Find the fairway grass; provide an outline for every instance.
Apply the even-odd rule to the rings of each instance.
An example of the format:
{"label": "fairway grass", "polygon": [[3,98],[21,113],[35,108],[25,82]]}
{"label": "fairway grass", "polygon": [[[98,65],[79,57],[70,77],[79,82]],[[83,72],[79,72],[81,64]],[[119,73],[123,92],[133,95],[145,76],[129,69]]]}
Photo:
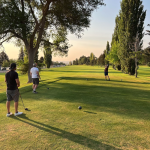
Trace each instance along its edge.
{"label": "fairway grass", "polygon": [[[30,111],[25,111],[20,100],[19,107],[19,111],[21,111],[25,114],[15,117],[16,116],[6,117],[6,86],[4,82],[4,73],[0,73],[0,150],[123,150],[139,150],[150,149],[150,68],[145,66],[140,66],[139,71],[138,78],[124,74],[122,72],[114,70],[110,67],[109,70],[109,74],[111,81],[105,81],[103,72],[104,68],[96,66],[65,66],[67,67],[45,69],[40,72],[43,83],[40,82],[40,84],[37,90],[38,94],[32,94],[32,84],[27,84],[27,75],[19,75],[21,83],[20,91],[25,105]],[[11,104],[11,112],[14,112],[13,101]],[[82,110],[78,110],[78,106],[82,106]]]}

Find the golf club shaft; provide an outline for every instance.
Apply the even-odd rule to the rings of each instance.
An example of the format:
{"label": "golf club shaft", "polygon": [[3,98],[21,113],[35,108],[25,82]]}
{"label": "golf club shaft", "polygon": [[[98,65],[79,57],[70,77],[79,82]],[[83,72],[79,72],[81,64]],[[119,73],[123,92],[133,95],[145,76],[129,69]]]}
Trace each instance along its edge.
{"label": "golf club shaft", "polygon": [[48,88],[44,83],[41,79],[42,84],[44,84],[46,88]]}
{"label": "golf club shaft", "polygon": [[19,95],[21,99],[22,103],[24,107],[24,110],[25,108],[21,95],[19,91]]}

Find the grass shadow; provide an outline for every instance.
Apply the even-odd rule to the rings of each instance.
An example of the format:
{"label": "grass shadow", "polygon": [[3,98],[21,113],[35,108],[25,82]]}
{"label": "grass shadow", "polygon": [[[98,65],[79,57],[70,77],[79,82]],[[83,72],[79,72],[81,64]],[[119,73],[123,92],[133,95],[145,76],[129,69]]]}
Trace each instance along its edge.
{"label": "grass shadow", "polygon": [[92,114],[98,114],[93,112],[88,111],[84,111],[84,112]]}
{"label": "grass shadow", "polygon": [[104,144],[98,141],[96,141],[87,137],[83,136],[79,134],[74,134],[58,128],[45,124],[44,124],[40,122],[38,122],[34,120],[29,119],[24,113],[23,115],[21,115],[17,117],[12,116],[11,118],[25,123],[29,125],[39,129],[45,132],[46,132],[56,135],[65,139],[67,139],[71,141],[82,145],[89,148],[94,149],[101,149],[116,150],[120,150],[122,149],[116,148],[115,147],[105,144]]}

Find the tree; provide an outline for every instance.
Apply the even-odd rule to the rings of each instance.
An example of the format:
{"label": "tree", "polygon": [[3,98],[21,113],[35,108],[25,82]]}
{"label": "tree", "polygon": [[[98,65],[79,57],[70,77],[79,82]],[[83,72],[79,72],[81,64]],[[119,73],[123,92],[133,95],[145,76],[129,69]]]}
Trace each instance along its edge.
{"label": "tree", "polygon": [[24,63],[28,63],[29,59],[28,58],[28,53],[26,48],[24,46]]}
{"label": "tree", "polygon": [[22,46],[19,52],[19,55],[18,60],[20,60],[24,61],[24,51]]}
{"label": "tree", "polygon": [[[147,35],[150,35],[150,30],[145,30],[147,31]],[[147,25],[150,26],[150,24]]]}
{"label": "tree", "polygon": [[44,61],[44,57],[40,57],[39,62],[39,63],[43,63]]}
{"label": "tree", "polygon": [[34,58],[34,62],[37,63],[38,63],[38,57],[39,51],[36,51]]}
{"label": "tree", "polygon": [[90,65],[94,65],[95,60],[94,62],[95,59],[95,56],[92,52],[90,55]]}
{"label": "tree", "polygon": [[103,52],[104,53],[100,55],[99,60],[101,66],[105,65],[105,53]]}
{"label": "tree", "polygon": [[58,37],[59,41],[52,41],[51,36],[52,38],[52,31],[56,31],[63,27],[66,32],[71,31],[69,32],[76,34],[79,38],[84,30],[84,28],[88,28],[90,24],[90,17],[93,11],[100,5],[104,5],[103,0],[45,0],[19,0],[21,1],[15,0],[0,0],[0,36],[1,44],[10,40],[13,38],[17,41],[17,44],[21,44],[24,43],[26,50],[27,48],[29,62],[28,77],[29,82],[31,82],[30,72],[30,68],[31,68],[34,61],[34,57],[40,46],[42,46],[44,41],[49,38],[49,43],[53,46],[55,50],[59,51],[65,54],[68,52],[69,47],[67,42]]}
{"label": "tree", "polygon": [[10,66],[10,62],[8,60],[4,60],[2,64],[2,67],[9,67]]}
{"label": "tree", "polygon": [[72,64],[71,60],[69,63],[70,67]]}
{"label": "tree", "polygon": [[52,63],[52,53],[51,46],[48,42],[44,42],[44,62],[47,68],[51,68],[50,67]]}
{"label": "tree", "polygon": [[3,51],[0,53],[0,64],[4,63],[2,62],[6,60],[9,62],[9,58],[7,54]]}
{"label": "tree", "polygon": [[135,74],[135,60],[130,56],[130,52],[132,52],[132,50],[130,48],[130,44],[133,43],[136,37],[136,36],[138,32],[138,36],[141,47],[142,46],[143,30],[144,29],[143,27],[146,14],[146,11],[143,10],[142,0],[131,0],[133,1],[127,0],[122,0],[121,5],[121,10],[119,16],[118,37],[119,41],[118,58],[120,59],[121,67],[122,71],[126,73],[133,74],[131,75]]}
{"label": "tree", "polygon": [[[106,59],[107,55],[109,55],[110,50],[110,46],[108,40],[107,43],[105,53],[105,57]],[[108,62],[105,58],[105,64],[109,64],[109,60]]]}
{"label": "tree", "polygon": [[114,68],[115,70],[116,68],[116,66],[118,70],[122,69],[120,67],[120,59],[118,57],[118,53],[117,55],[119,47],[119,43],[115,41],[114,41],[112,45],[111,50],[109,54],[110,55],[107,55],[105,59],[107,60],[114,65],[115,65]]}
{"label": "tree", "polygon": [[140,40],[138,33],[137,34],[135,38],[133,43],[131,43],[131,47],[130,48],[132,52],[131,51],[131,56],[134,60],[135,58],[135,77],[137,78],[138,63],[138,62],[142,56],[141,47],[142,43],[141,45]]}

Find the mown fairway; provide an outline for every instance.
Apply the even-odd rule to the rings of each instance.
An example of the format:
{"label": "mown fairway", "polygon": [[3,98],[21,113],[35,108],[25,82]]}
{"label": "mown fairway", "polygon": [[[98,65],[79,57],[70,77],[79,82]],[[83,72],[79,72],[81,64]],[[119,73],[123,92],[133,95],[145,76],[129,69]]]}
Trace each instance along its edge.
{"label": "mown fairway", "polygon": [[[38,90],[37,89],[38,94],[33,94],[31,88],[31,84],[26,84],[27,80],[27,75],[20,76],[21,85],[20,90],[25,106],[32,111],[25,111],[20,100],[19,111],[23,111],[24,115],[16,117],[12,116],[10,117],[6,117],[6,108],[5,104],[6,100],[5,92],[6,88],[4,81],[4,74],[0,74],[0,150],[57,150],[76,150],[117,150],[121,149],[128,150],[136,149],[141,150],[146,149],[150,149],[150,67],[140,67],[138,77],[130,76],[114,70],[110,66],[109,73],[111,81],[105,81],[103,73],[104,68],[88,66],[68,66],[66,67],[49,69],[41,71],[41,77],[45,84],[40,83]],[[14,113],[13,101],[11,104],[11,111]],[[78,106],[82,106],[83,110],[78,110]],[[45,88],[49,86],[49,90]]]}

